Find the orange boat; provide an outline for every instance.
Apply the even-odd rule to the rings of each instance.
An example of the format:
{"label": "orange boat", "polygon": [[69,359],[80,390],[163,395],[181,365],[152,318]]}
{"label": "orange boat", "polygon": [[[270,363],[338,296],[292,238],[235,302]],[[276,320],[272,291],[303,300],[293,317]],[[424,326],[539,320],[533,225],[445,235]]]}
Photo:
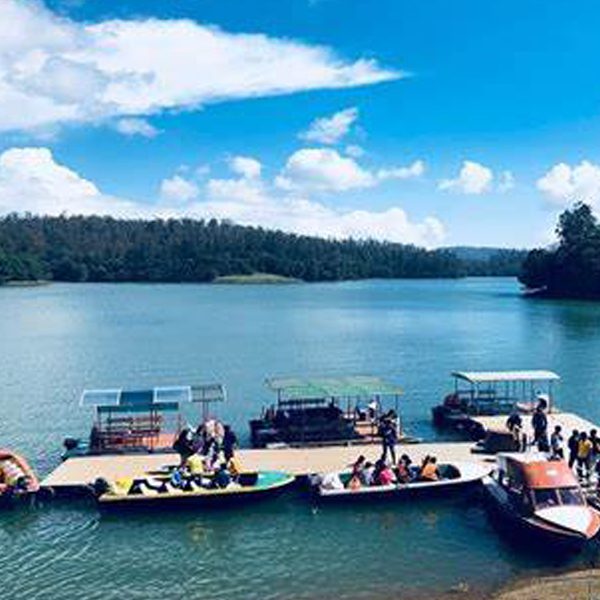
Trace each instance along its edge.
{"label": "orange boat", "polygon": [[519,531],[526,534],[527,539],[541,541],[548,552],[570,549],[580,549],[597,535],[600,529],[600,513],[588,504],[576,477],[565,461],[548,461],[544,455],[536,453],[502,453],[497,455],[497,466],[490,477],[484,479],[485,488],[494,506],[502,516],[514,526],[513,532]]}
{"label": "orange boat", "polygon": [[12,451],[7,449],[0,449],[0,505],[4,506],[37,493],[40,489],[39,480],[25,459]]}

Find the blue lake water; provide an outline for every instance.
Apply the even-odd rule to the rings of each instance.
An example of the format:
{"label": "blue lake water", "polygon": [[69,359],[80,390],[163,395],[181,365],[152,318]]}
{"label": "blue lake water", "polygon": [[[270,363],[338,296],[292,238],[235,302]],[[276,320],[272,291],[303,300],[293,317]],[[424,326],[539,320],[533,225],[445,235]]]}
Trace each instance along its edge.
{"label": "blue lake water", "polygon": [[[393,379],[406,389],[401,412],[411,434],[434,439],[428,411],[450,387],[449,372],[456,369],[550,368],[563,375],[557,396],[560,405],[600,423],[600,304],[526,300],[513,279],[472,279],[455,281],[382,281],[280,286],[140,285],[54,285],[36,288],[0,288],[0,344],[1,444],[21,450],[43,475],[57,464],[64,436],[87,434],[92,414],[78,406],[79,392],[88,387],[136,387],[220,380],[226,384],[230,396],[219,412],[247,440],[247,420],[271,399],[262,382],[269,375],[302,374],[323,375],[374,374]],[[303,599],[411,598],[445,591],[464,581],[475,591],[485,591],[513,577],[550,566],[499,537],[477,497],[455,502],[314,509],[290,493],[280,500],[238,512],[198,513],[153,517],[109,518],[99,515],[91,504],[82,503],[0,515],[0,576],[12,598],[152,598]],[[595,556],[586,555],[577,561],[595,561]]]}

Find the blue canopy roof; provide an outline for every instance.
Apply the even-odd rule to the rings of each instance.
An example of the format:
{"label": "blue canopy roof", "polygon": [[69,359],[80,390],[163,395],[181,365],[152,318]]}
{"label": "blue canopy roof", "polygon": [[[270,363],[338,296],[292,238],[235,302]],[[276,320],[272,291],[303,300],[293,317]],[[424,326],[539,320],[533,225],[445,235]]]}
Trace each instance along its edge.
{"label": "blue canopy roof", "polygon": [[94,407],[101,412],[112,411],[130,411],[155,410],[160,411],[177,410],[181,404],[203,402],[223,401],[226,396],[224,388],[221,384],[204,384],[195,386],[167,386],[136,390],[111,389],[95,390],[85,390],[81,396],[80,405]]}

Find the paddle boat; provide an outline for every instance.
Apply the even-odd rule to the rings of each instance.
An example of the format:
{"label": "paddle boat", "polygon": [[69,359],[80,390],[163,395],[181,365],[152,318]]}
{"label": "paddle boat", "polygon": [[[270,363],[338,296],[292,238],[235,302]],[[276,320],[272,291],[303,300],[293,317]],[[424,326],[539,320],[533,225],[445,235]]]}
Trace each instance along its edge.
{"label": "paddle boat", "polygon": [[206,507],[217,507],[241,504],[264,499],[274,496],[290,486],[295,480],[294,476],[283,472],[271,471],[243,472],[225,488],[215,486],[210,475],[195,477],[177,486],[173,485],[171,475],[146,476],[139,478],[124,478],[109,482],[105,480],[96,481],[94,485],[99,506],[106,509],[175,509]]}
{"label": "paddle boat", "polygon": [[25,459],[12,451],[7,449],[0,449],[0,507],[9,507],[22,500],[33,497],[39,492],[40,486],[38,479],[34,472]]}
{"label": "paddle boat", "polygon": [[432,408],[433,423],[436,427],[453,429],[466,434],[470,439],[479,440],[485,436],[485,430],[475,417],[486,416],[509,415],[515,411],[524,414],[532,414],[538,399],[543,397],[547,403],[549,412],[553,407],[554,384],[560,380],[560,376],[549,370],[532,370],[530,371],[487,371],[467,372],[459,371],[451,373],[454,383],[454,390],[445,397],[442,403]]}
{"label": "paddle boat", "polygon": [[345,501],[393,499],[398,500],[415,496],[446,495],[456,491],[464,491],[469,488],[477,486],[489,474],[491,469],[477,463],[466,462],[438,463],[439,479],[434,481],[425,481],[417,479],[407,483],[394,483],[387,485],[376,485],[362,486],[356,489],[351,489],[348,485],[352,475],[351,470],[345,470],[340,472],[312,476],[310,481],[313,492],[317,499],[324,500],[336,500]]}
{"label": "paddle boat", "polygon": [[534,452],[531,453],[502,453],[497,456],[497,465],[492,474],[484,479],[484,486],[490,501],[490,506],[507,522],[513,527],[512,532],[524,534],[529,541],[541,542],[549,553],[564,550],[579,550],[595,537],[600,529],[600,513],[588,504],[576,477],[565,461],[550,461],[542,454]]}

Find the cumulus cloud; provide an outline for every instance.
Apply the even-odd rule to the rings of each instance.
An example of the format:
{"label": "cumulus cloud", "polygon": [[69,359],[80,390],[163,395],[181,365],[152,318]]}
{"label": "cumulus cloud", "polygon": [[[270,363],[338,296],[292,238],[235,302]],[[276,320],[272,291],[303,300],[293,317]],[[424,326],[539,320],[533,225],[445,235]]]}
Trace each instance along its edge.
{"label": "cumulus cloud", "polygon": [[161,132],[149,122],[145,119],[139,118],[124,118],[117,121],[115,125],[115,128],[118,132],[128,136],[140,136],[148,138],[156,137]]}
{"label": "cumulus cloud", "polygon": [[318,118],[311,123],[307,131],[303,132],[299,135],[300,139],[310,142],[315,142],[325,144],[335,144],[348,134],[351,127],[358,118],[359,113],[357,107],[353,107],[340,111],[329,117]]}
{"label": "cumulus cloud", "polygon": [[502,193],[506,192],[514,188],[515,184],[515,180],[514,176],[511,171],[506,170],[501,173],[499,178],[499,182],[497,186],[497,190]]}
{"label": "cumulus cloud", "polygon": [[416,161],[408,167],[398,167],[383,169],[373,172],[364,168],[352,157],[340,155],[336,150],[328,148],[307,148],[296,151],[289,157],[283,169],[275,181],[277,187],[289,191],[320,192],[340,192],[373,187],[382,181],[392,179],[406,179],[420,176],[424,172],[425,166],[423,161]]}
{"label": "cumulus cloud", "polygon": [[477,162],[467,160],[464,161],[457,177],[452,179],[445,179],[439,182],[438,189],[456,191],[466,194],[475,195],[481,194],[490,190],[492,185],[493,177],[493,173],[491,169]]}
{"label": "cumulus cloud", "polygon": [[229,166],[234,173],[248,179],[251,179],[260,177],[262,169],[262,164],[254,158],[242,156],[235,156],[229,160]]}
{"label": "cumulus cloud", "polygon": [[237,177],[208,180],[201,190],[197,183],[177,174],[161,183],[161,201],[154,204],[133,202],[105,194],[93,183],[57,161],[48,148],[13,148],[0,153],[0,213],[29,212],[36,214],[95,214],[122,217],[151,218],[155,216],[230,219],[238,223],[259,226],[310,235],[340,238],[371,238],[430,246],[440,245],[446,233],[443,225],[436,217],[427,217],[420,221],[412,221],[403,209],[397,206],[379,211],[336,209],[298,194],[289,195],[277,190],[258,176],[248,177],[242,172]]}
{"label": "cumulus cloud", "polygon": [[0,154],[0,213],[12,212],[55,215],[64,213],[82,215],[98,214],[131,217],[143,215],[146,211],[134,203],[101,193],[94,183],[82,177],[71,169],[56,162],[50,150],[42,147],[30,147],[26,148],[11,148]]}
{"label": "cumulus cloud", "polygon": [[583,161],[577,165],[573,166],[565,163],[558,163],[546,172],[536,183],[538,189],[543,192],[550,201],[561,206],[567,205],[575,201],[582,201],[590,204],[596,208],[600,208],[600,165],[595,164],[588,161]]}
{"label": "cumulus cloud", "polygon": [[172,177],[163,180],[160,185],[160,196],[165,200],[173,201],[179,203],[187,202],[197,197],[199,193],[199,190],[196,184],[180,175],[177,174]]}
{"label": "cumulus cloud", "polygon": [[360,146],[355,144],[351,144],[345,147],[345,153],[349,156],[356,159],[361,157],[365,155],[365,150]]}
{"label": "cumulus cloud", "polygon": [[28,0],[3,0],[0,4],[0,130],[28,130],[59,123],[96,121],[109,118],[144,116],[171,109],[195,109],[202,105],[234,99],[286,94],[308,90],[340,88],[374,84],[403,77],[403,73],[384,68],[373,59],[344,60],[328,48],[259,34],[230,33],[186,19],[116,19],[93,23],[84,23],[60,17],[39,3]]}

